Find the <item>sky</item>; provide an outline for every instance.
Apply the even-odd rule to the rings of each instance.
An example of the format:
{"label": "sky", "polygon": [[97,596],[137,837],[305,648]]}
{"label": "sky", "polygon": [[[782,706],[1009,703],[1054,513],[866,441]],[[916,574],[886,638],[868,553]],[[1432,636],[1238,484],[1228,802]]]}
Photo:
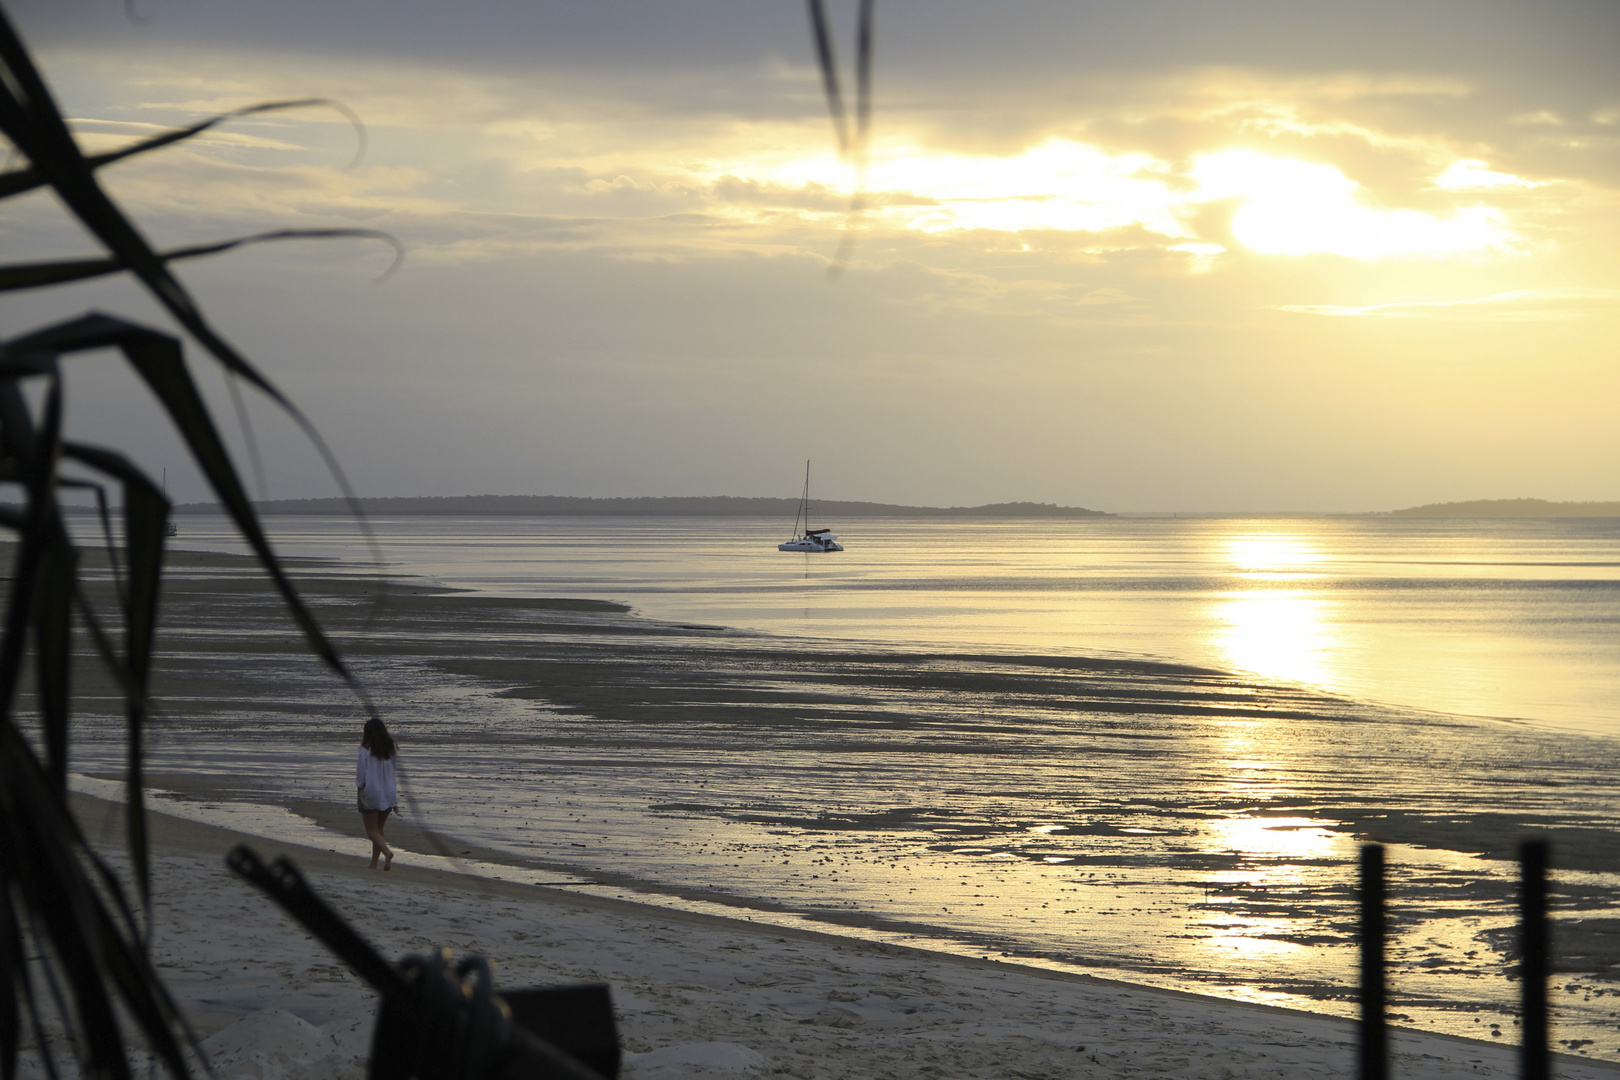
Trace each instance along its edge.
{"label": "sky", "polygon": [[[317,107],[257,116],[102,171],[105,186],[160,248],[283,228],[364,227],[391,232],[407,251],[393,275],[386,245],[352,240],[266,245],[184,265],[179,272],[216,324],[308,413],[362,495],[796,496],[809,458],[819,497],[947,506],[1030,499],[1114,511],[1355,512],[1474,498],[1620,499],[1620,257],[1620,4],[1521,3],[877,2],[872,133],[864,155],[841,155],[821,91],[804,4],[783,0],[670,4],[277,0],[16,0],[8,6],[87,151],[107,150],[166,127],[263,100],[331,97],[364,122],[364,147],[343,111]],[[111,356],[82,356],[69,364],[69,428],[164,471],[177,502],[207,497],[200,478],[139,387]],[[127,281],[0,297],[0,334],[11,335],[94,308],[161,326],[166,318]],[[248,404],[270,499],[335,494],[335,485],[294,427],[261,398]],[[84,255],[95,246],[44,193],[0,204],[6,259]],[[828,0],[842,72],[850,78],[856,0]],[[217,370],[194,348],[191,358],[251,470]]]}

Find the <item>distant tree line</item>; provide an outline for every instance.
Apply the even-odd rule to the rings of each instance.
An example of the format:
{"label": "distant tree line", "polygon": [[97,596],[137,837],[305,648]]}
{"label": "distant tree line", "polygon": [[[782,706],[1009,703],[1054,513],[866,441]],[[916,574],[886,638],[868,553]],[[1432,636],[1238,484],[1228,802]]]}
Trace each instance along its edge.
{"label": "distant tree line", "polygon": [[[589,498],[583,497],[482,495],[453,497],[406,497],[361,499],[365,514],[379,517],[405,515],[498,516],[791,516],[798,509],[798,500],[777,498],[695,497]],[[817,520],[857,517],[1083,518],[1113,516],[1101,511],[1045,503],[1015,502],[948,508],[831,500],[811,502]],[[266,500],[254,504],[260,515],[347,515],[352,508],[341,498]],[[215,503],[194,503],[173,507],[176,514],[221,513]]]}
{"label": "distant tree line", "polygon": [[1594,517],[1620,517],[1620,502],[1555,502],[1541,499],[1519,498],[1498,500],[1480,500],[1433,504],[1393,511],[1392,516],[1413,517],[1500,517],[1523,518]]}

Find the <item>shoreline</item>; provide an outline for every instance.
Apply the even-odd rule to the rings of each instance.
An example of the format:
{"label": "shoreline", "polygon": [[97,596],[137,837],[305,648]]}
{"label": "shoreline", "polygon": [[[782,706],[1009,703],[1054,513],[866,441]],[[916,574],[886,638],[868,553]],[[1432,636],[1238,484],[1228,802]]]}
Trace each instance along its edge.
{"label": "shoreline", "polygon": [[[491,597],[424,586],[391,592],[386,621],[371,622],[371,580],[300,562],[304,587],[401,732],[427,820],[466,849],[635,895],[671,897],[670,905],[834,930],[843,940],[930,941],[949,955],[988,955],[1195,994],[1243,995],[1322,1016],[1351,1010],[1354,959],[1346,926],[1356,842],[1391,843],[1392,903],[1428,919],[1393,958],[1407,1022],[1466,1037],[1489,1021],[1511,1033],[1513,984],[1502,981],[1512,872],[1498,849],[1527,821],[1549,825],[1560,837],[1561,866],[1613,875],[1608,823],[1544,816],[1546,786],[1586,782],[1579,749],[1541,734],[1379,708],[1212,670],[1133,661],[848,648],[804,651],[801,642],[635,617],[618,604]],[[183,565],[167,599],[158,693],[173,711],[152,731],[148,776],[188,798],[342,824],[352,813],[352,705],[289,635],[274,600],[233,555],[175,555]],[[1590,1052],[1612,1057],[1604,959],[1577,980],[1589,997],[1569,1004],[1561,1040],[1600,1039]],[[1571,915],[1604,915],[1612,894],[1582,875]],[[83,771],[115,776],[117,755],[80,754]],[[112,751],[122,724],[109,716],[102,746]],[[1456,828],[1458,813],[1479,818],[1478,828]]]}
{"label": "shoreline", "polygon": [[[1537,728],[1610,735],[1620,733],[1615,692],[1620,651],[1600,625],[1620,601],[1614,531],[1574,520],[1450,525],[1388,519],[1262,518],[1173,523],[1119,518],[1081,524],[1047,522],[954,524],[900,519],[846,520],[843,526],[847,555],[782,559],[768,518],[446,518],[378,517],[378,534],[396,539],[397,567],[495,595],[601,597],[629,603],[651,618],[908,647],[1061,655],[1159,658],[1322,688],[1357,700],[1446,714],[1522,721]],[[343,518],[294,516],[271,526],[295,550],[347,559],[363,555]],[[231,546],[222,519],[199,518],[181,533],[200,544]]]}
{"label": "shoreline", "polygon": [[[1353,1071],[1353,1025],[1319,1014],[849,938],[817,931],[770,926],[397,862],[389,876],[365,869],[365,858],[315,850],[152,812],[159,963],[204,1039],[274,1008],[321,1029],[349,1034],[319,1066],[340,1076],[354,1072],[354,1049],[368,1045],[370,996],[352,975],[334,980],[334,963],[313,940],[270,956],[220,955],[243,911],[274,907],[230,876],[220,860],[231,846],[247,841],[265,858],[291,856],[315,888],[389,957],[404,939],[414,952],[436,943],[485,954],[499,964],[498,987],[605,978],[614,988],[630,1077],[671,1077],[696,1072],[744,1075],[938,1075],[941,1060],[970,1076],[996,1063],[1021,1075],[1069,1075],[1078,1055],[1090,1054],[1088,1073],[1145,1070],[1160,1076],[1244,1075],[1339,1076]],[[1393,1027],[1392,1064],[1403,1077],[1512,1076],[1517,1066],[1515,1046]],[[116,803],[75,794],[76,809],[94,840],[105,847],[111,838],[95,825],[117,822]],[[1559,1053],[1559,1074],[1574,1080],[1620,1076],[1611,1064]],[[207,976],[185,966],[203,960],[234,967],[232,981],[250,990],[221,997]],[[539,926],[554,943],[562,935],[594,943],[543,957],[526,944]],[[628,929],[658,955],[621,940],[615,959],[594,965],[583,955]],[[251,931],[280,939],[304,938],[281,913],[270,911]],[[440,941],[420,933],[424,918],[456,941]],[[1032,1030],[1031,1011],[1066,1030]],[[311,1064],[285,1063],[285,1075],[314,1075]],[[507,924],[474,923],[498,906]],[[232,904],[210,904],[210,892],[232,895]],[[185,938],[203,938],[206,947],[187,953]],[[676,968],[676,976],[659,976],[659,965]]]}

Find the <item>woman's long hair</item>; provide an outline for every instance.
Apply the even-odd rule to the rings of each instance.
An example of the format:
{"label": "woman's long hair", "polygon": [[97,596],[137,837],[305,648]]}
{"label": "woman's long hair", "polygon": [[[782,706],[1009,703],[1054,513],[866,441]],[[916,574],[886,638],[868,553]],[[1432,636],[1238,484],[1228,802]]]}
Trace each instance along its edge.
{"label": "woman's long hair", "polygon": [[394,756],[396,745],[386,727],[380,719],[373,718],[366,720],[360,745],[369,750],[374,757],[380,760],[389,760]]}

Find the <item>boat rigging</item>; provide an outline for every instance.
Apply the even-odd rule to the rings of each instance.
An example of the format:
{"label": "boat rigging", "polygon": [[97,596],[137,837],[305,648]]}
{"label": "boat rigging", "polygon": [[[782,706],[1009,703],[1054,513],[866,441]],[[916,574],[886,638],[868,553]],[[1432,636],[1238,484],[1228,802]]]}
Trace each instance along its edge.
{"label": "boat rigging", "polygon": [[805,482],[794,524],[793,534],[788,541],[778,545],[778,550],[796,552],[831,552],[844,550],[829,529],[809,529],[809,497],[810,463],[807,459]]}

